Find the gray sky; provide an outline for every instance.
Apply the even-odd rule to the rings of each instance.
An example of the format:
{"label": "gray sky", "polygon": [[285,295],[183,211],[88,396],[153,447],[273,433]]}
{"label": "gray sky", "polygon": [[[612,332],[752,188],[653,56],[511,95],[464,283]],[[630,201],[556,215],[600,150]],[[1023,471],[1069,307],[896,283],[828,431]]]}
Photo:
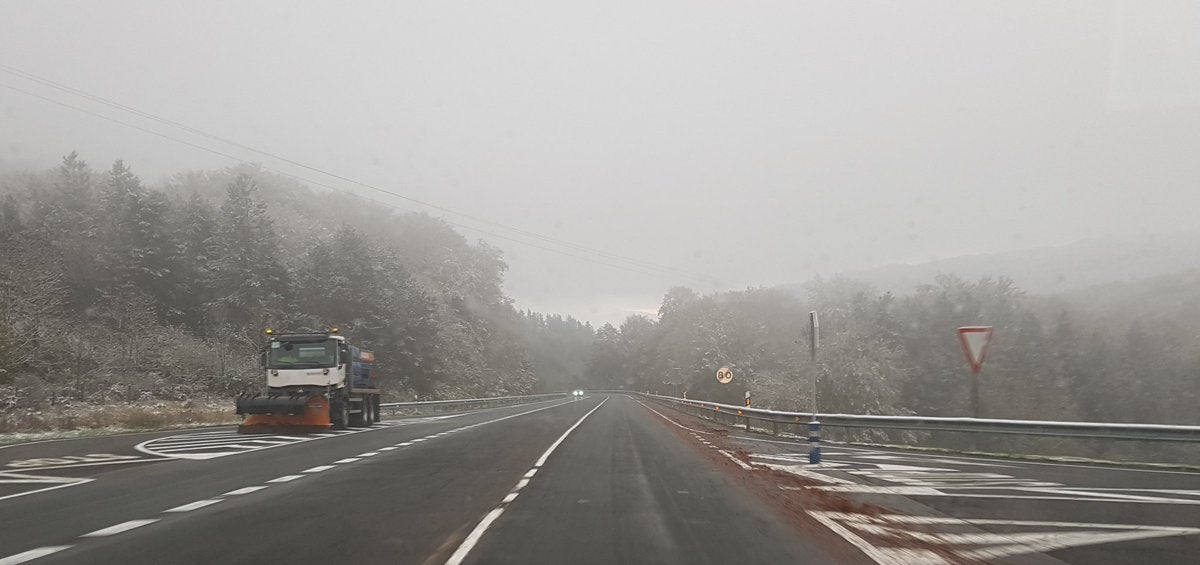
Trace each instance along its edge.
{"label": "gray sky", "polygon": [[[784,283],[877,265],[1066,243],[1091,235],[1200,229],[1200,5],[1193,2],[705,2],[701,1],[309,2],[62,2],[33,0],[0,2],[0,62],[297,161],[477,217],[648,263],[710,276],[647,274],[598,264],[620,262],[578,250],[581,260],[463,229],[504,249],[510,265],[507,288],[519,307],[567,313],[598,322],[619,320],[627,310],[655,309],[665,289],[677,283],[708,291]],[[0,167],[50,167],[73,148],[100,168],[122,157],[147,181],[184,169],[223,167],[230,161],[0,87]],[[1,83],[367,195],[364,189],[169,128],[0,71]],[[529,237],[453,215],[447,219],[517,240]],[[391,198],[404,210],[423,207]]]}

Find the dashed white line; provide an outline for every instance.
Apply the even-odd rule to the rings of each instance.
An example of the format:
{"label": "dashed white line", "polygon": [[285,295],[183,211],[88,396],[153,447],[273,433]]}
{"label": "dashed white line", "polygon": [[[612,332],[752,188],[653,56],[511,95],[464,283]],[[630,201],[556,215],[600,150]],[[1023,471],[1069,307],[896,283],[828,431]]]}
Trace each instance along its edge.
{"label": "dashed white line", "polygon": [[374,452],[369,452],[361,454],[360,453],[357,457],[365,458],[366,457],[370,457],[374,456],[379,455],[379,451],[372,451]]}
{"label": "dashed white line", "polygon": [[[508,503],[515,499],[521,489],[528,485],[530,480],[527,473],[516,485],[513,489],[497,507],[488,513],[466,538],[446,562],[446,565],[460,565],[490,526],[504,511]],[[588,412],[562,434],[543,454],[537,461],[532,470],[536,470],[544,465],[547,459],[566,438],[592,414],[607,402],[607,398]]]}
{"label": "dashed white line", "polygon": [[263,485],[259,486],[246,487],[225,493],[221,496],[234,496],[247,494],[268,488],[267,486]]}
{"label": "dashed white line", "polygon": [[334,464],[344,464],[356,462],[360,460],[359,458],[346,458],[334,462]]}
{"label": "dashed white line", "polygon": [[283,483],[293,481],[302,478],[302,475],[289,475],[285,476],[279,477],[278,478],[266,481],[266,482],[271,483]]}
{"label": "dashed white line", "polygon": [[534,468],[535,469],[530,469],[524,476],[525,479],[531,478],[537,473],[538,469]]}
{"label": "dashed white line", "polygon": [[303,473],[316,473],[325,471],[331,469],[335,468],[335,465],[321,465],[304,470]]}
{"label": "dashed white line", "polygon": [[0,559],[0,565],[16,565],[53,554],[73,547],[70,545],[62,545],[58,546],[49,546],[38,548],[4,558]]}
{"label": "dashed white line", "polygon": [[220,502],[224,499],[207,499],[184,505],[164,511],[167,513],[175,513],[186,512],[212,505]]}
{"label": "dashed white line", "polygon": [[399,447],[393,446],[387,446],[389,447],[384,447],[379,449],[379,451],[389,451],[397,449]]}
{"label": "dashed white line", "polygon": [[159,519],[143,519],[139,520],[133,520],[91,532],[80,537],[102,537],[114,535],[153,523],[159,521]]}

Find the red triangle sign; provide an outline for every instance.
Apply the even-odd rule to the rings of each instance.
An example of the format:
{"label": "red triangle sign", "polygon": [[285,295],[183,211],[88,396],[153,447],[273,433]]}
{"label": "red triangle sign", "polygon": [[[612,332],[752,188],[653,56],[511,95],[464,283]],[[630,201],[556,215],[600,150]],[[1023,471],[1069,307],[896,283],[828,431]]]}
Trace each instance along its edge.
{"label": "red triangle sign", "polygon": [[973,373],[977,374],[981,372],[994,330],[991,326],[966,326],[958,328],[957,332],[960,344]]}

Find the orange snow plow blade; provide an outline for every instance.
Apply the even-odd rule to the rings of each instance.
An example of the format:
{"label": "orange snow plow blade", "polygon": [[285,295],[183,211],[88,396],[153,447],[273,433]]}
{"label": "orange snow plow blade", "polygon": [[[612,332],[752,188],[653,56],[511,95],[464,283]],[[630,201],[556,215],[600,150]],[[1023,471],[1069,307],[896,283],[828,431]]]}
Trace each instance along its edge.
{"label": "orange snow plow blade", "polygon": [[239,397],[237,401],[237,413],[244,415],[244,420],[238,428],[238,433],[293,433],[305,431],[323,431],[332,427],[328,400],[319,394],[307,397],[291,396],[257,396]]}

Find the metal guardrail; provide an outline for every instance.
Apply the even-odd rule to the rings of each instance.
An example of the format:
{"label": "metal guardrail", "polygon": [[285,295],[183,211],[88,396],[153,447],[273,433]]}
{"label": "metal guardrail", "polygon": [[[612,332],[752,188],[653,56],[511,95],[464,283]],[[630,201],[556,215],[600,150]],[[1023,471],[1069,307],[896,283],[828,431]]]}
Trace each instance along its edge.
{"label": "metal guardrail", "polygon": [[746,427],[753,420],[769,423],[776,434],[780,424],[803,425],[817,418],[823,426],[859,428],[1021,435],[1170,442],[1200,442],[1200,426],[1121,423],[1073,422],[940,417],[864,415],[836,414],[810,413],[777,411],[641,393],[636,393],[662,403],[693,410],[744,419]]}
{"label": "metal guardrail", "polygon": [[379,404],[381,409],[391,409],[391,414],[396,415],[404,412],[415,414],[457,411],[508,406],[558,398],[570,397],[570,392],[549,394],[499,397],[455,400],[423,401],[384,403]]}

